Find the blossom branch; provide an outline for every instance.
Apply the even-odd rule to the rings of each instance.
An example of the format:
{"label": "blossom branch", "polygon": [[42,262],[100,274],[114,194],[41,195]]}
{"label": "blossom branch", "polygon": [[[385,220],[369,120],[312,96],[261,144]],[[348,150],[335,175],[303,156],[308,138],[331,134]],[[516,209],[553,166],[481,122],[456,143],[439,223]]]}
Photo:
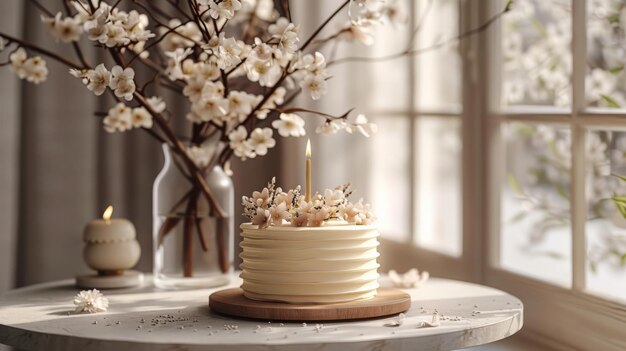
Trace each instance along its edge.
{"label": "blossom branch", "polygon": [[421,16],[416,26],[413,30],[409,39],[407,46],[407,50],[409,50],[413,47],[415,38],[420,31],[426,21],[426,19],[431,10],[433,6],[434,0],[429,0],[424,11]]}
{"label": "blossom branch", "polygon": [[339,12],[349,4],[351,0],[347,0],[341,5],[323,22],[301,47],[300,50],[304,51],[304,50],[330,22]]}
{"label": "blossom branch", "polygon": [[[82,64],[84,68],[90,67],[91,66],[86,59],[81,48],[80,47],[77,42],[73,41],[72,44],[73,49],[75,52],[79,60]],[[71,15],[70,5],[69,5],[68,1],[63,1],[63,3],[67,16]],[[50,17],[54,17],[55,16],[49,15]]]}
{"label": "blossom branch", "polygon": [[[201,32],[204,38],[206,43],[208,43],[209,42],[211,37],[205,22],[202,19],[197,9],[195,0],[188,0],[188,4],[191,12],[196,21]],[[216,30],[217,32],[217,27]]]}
{"label": "blossom branch", "polygon": [[321,112],[318,111],[301,108],[291,108],[283,110],[277,108],[275,110],[281,113],[285,113],[304,112],[324,117],[331,120],[346,119],[349,115],[354,109],[354,108],[349,109],[348,111],[341,115],[336,116]]}
{"label": "blossom branch", "polygon": [[349,62],[375,62],[391,60],[401,58],[407,56],[412,56],[435,50],[443,47],[451,43],[460,41],[461,40],[486,31],[490,26],[511,10],[513,1],[509,0],[504,9],[479,26],[458,35],[429,46],[417,49],[408,49],[398,53],[379,57],[346,57],[328,62],[327,66]]}
{"label": "blossom branch", "polygon": [[11,36],[4,33],[0,32],[0,37],[5,39],[9,41],[9,43],[15,43],[24,48],[29,49],[43,55],[62,63],[71,68],[81,68],[80,64],[73,62],[61,56],[50,51]]}

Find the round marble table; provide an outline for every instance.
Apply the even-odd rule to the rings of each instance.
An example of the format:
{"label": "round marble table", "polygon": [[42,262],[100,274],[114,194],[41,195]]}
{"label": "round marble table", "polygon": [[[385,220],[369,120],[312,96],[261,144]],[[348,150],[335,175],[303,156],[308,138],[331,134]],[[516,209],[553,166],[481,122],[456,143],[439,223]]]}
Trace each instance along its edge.
{"label": "round marble table", "polygon": [[[103,291],[110,301],[109,312],[94,314],[74,314],[72,302],[74,295],[79,291],[70,280],[42,284],[14,290],[0,297],[0,343],[26,350],[113,350],[117,351],[206,350],[451,350],[488,343],[508,337],[521,329],[523,322],[523,306],[519,299],[504,292],[488,287],[451,280],[431,279],[422,287],[404,290],[411,295],[412,305],[401,326],[392,326],[398,317],[391,317],[380,319],[318,324],[286,323],[236,319],[212,313],[207,306],[208,295],[218,289],[175,291],[158,290],[148,284],[141,288]],[[423,322],[431,322],[434,311],[441,317],[439,326],[417,328]],[[231,287],[240,284],[239,278],[233,278]],[[383,278],[380,283],[384,286],[389,283]]]}

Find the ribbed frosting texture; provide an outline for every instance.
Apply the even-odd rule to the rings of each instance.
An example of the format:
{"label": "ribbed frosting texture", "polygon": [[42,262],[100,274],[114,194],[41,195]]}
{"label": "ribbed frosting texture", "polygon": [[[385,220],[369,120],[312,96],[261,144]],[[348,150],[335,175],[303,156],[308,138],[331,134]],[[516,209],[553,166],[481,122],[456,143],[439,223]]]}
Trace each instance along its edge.
{"label": "ribbed frosting texture", "polygon": [[240,245],[243,250],[240,256],[243,260],[241,277],[243,281],[242,288],[248,298],[266,301],[278,301],[292,303],[334,303],[374,297],[378,286],[377,260],[378,234],[374,226],[339,224],[317,227],[274,226],[263,229],[251,224],[241,224],[243,240]]}

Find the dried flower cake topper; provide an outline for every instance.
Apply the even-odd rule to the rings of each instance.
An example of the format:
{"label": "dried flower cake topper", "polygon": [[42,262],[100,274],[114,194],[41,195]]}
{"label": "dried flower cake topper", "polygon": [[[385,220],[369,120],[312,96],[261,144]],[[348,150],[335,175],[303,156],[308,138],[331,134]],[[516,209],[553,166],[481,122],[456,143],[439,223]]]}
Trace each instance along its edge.
{"label": "dried flower cake topper", "polygon": [[362,199],[355,203],[348,201],[348,197],[352,194],[351,184],[347,183],[334,189],[326,189],[323,194],[315,193],[309,202],[305,200],[305,196],[301,194],[301,187],[298,186],[285,192],[280,187],[276,187],[276,181],[273,177],[269,184],[260,191],[254,191],[251,197],[243,196],[242,201],[244,211],[243,215],[249,218],[253,224],[263,228],[273,225],[283,225],[288,224],[298,227],[308,226],[313,227],[321,226],[331,220],[341,220],[352,224],[367,225],[375,221],[376,217],[371,211],[369,204],[364,204]]}

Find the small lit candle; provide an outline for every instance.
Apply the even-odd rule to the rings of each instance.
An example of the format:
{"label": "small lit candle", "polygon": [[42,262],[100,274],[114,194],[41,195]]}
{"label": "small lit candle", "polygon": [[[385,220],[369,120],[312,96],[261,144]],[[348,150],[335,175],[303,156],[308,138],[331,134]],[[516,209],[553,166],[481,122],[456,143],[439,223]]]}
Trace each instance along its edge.
{"label": "small lit candle", "polygon": [[96,219],[89,222],[84,231],[84,240],[86,244],[83,253],[84,258],[89,267],[97,271],[101,275],[116,275],[123,274],[123,271],[131,268],[138,262],[140,255],[140,247],[136,239],[136,233],[134,225],[128,220],[120,218],[112,219],[113,207],[109,205],[104,212],[101,219]]}
{"label": "small lit candle", "polygon": [[306,178],[305,199],[307,202],[311,200],[312,192],[312,179],[311,181],[312,175],[311,176],[312,172],[311,166],[312,168],[311,157],[311,150],[310,139],[307,140],[306,153]]}

